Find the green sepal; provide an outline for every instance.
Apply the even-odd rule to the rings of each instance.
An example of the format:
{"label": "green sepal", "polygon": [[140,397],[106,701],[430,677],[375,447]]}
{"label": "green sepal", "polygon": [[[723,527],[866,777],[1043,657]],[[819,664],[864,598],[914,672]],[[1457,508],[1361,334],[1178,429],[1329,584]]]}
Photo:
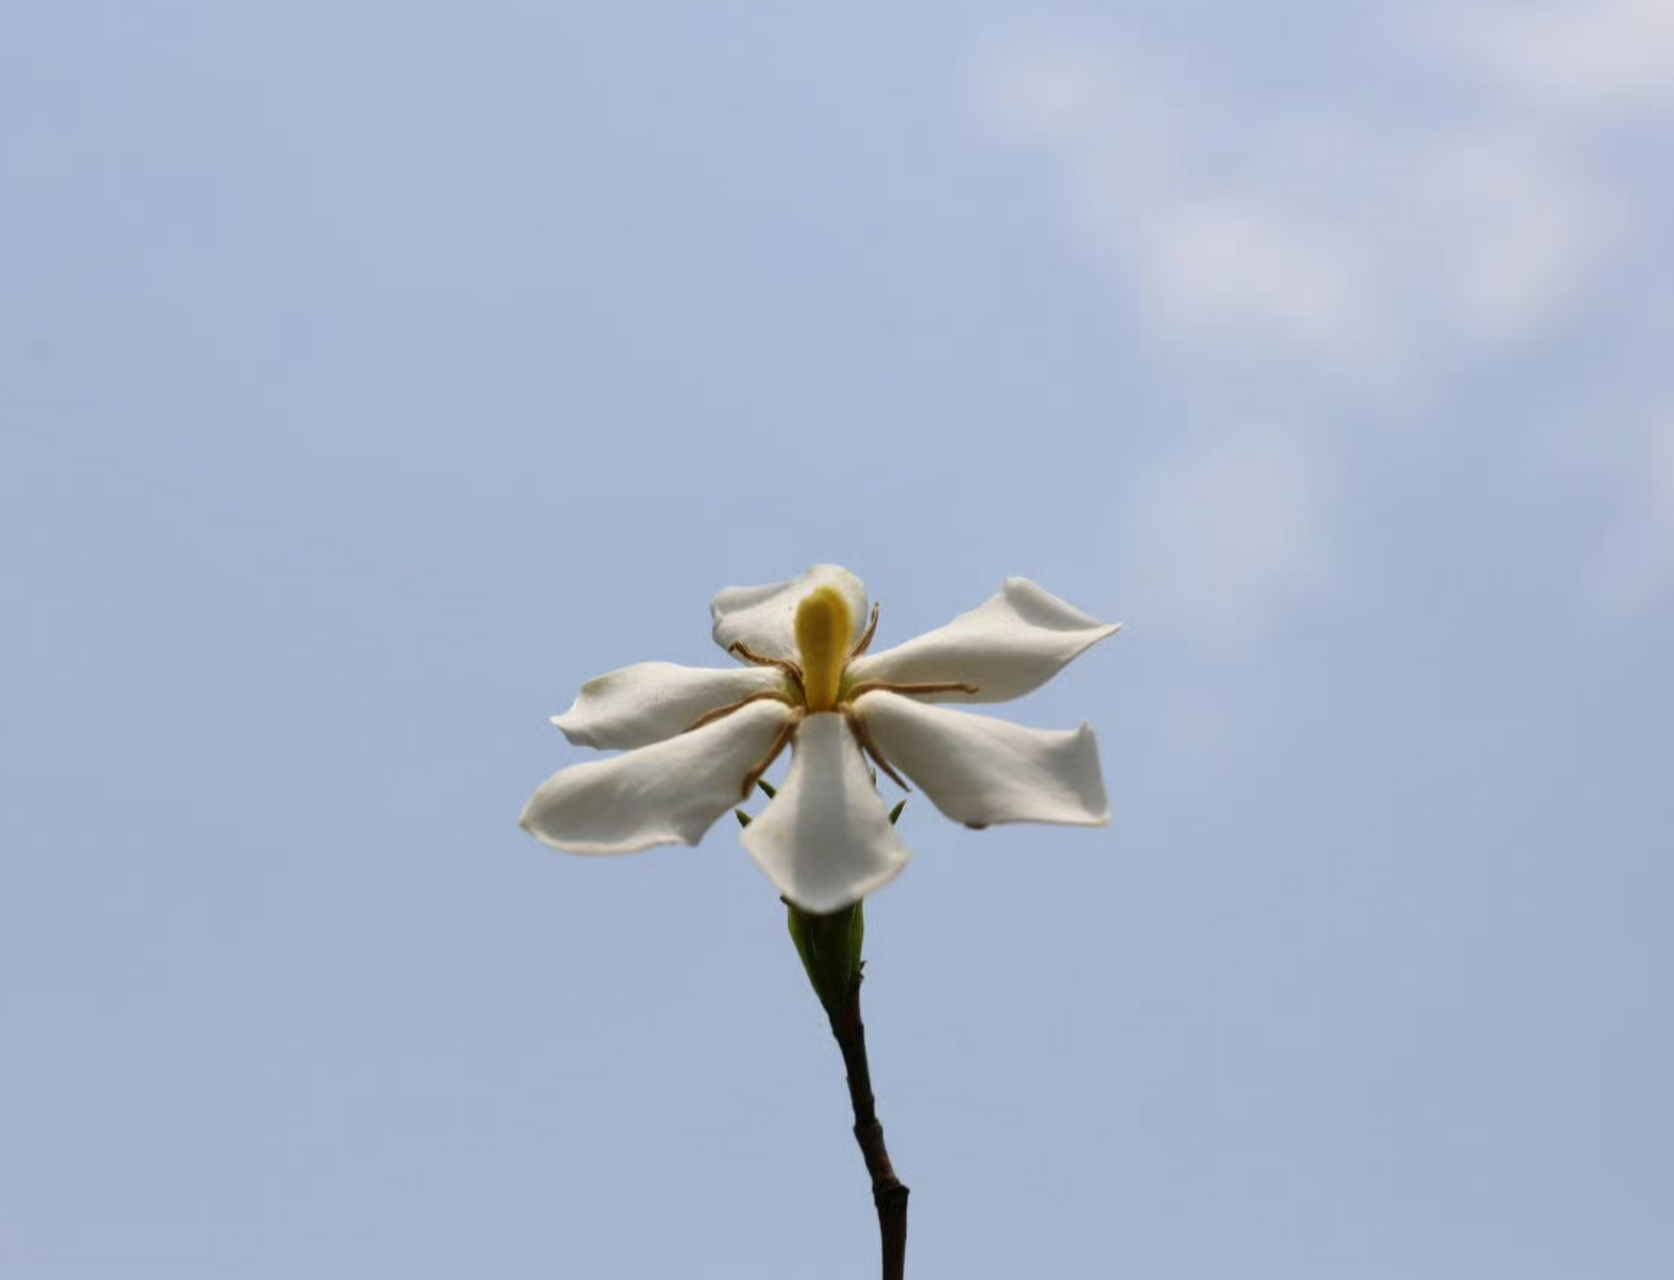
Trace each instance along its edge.
{"label": "green sepal", "polygon": [[833,1016],[847,1003],[860,984],[863,962],[864,921],[863,900],[831,913],[820,914],[804,911],[786,900],[789,930],[811,984],[825,1009]]}

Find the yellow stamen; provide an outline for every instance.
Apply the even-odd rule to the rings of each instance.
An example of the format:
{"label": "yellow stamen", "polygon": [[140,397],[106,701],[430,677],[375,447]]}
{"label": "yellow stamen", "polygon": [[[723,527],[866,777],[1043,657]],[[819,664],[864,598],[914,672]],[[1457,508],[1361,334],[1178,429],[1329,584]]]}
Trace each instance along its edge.
{"label": "yellow stamen", "polygon": [[808,709],[813,712],[830,711],[836,706],[842,678],[854,640],[854,620],[844,597],[832,586],[823,586],[811,593],[798,607],[795,624],[798,646],[802,659],[802,674]]}

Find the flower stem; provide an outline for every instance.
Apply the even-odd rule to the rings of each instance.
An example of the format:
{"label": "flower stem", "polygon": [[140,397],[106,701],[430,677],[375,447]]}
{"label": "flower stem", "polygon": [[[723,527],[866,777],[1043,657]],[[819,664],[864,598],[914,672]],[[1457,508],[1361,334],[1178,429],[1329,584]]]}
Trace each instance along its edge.
{"label": "flower stem", "polygon": [[881,1239],[883,1280],[903,1280],[907,1227],[907,1203],[910,1189],[895,1175],[885,1144],[883,1128],[877,1117],[860,1009],[860,982],[856,980],[847,999],[829,1014],[830,1025],[843,1057],[855,1123],[854,1132],[871,1180]]}

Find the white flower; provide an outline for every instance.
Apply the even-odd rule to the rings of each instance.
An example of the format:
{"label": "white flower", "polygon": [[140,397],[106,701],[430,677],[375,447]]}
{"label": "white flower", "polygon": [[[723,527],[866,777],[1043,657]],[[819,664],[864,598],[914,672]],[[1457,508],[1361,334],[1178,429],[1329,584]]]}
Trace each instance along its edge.
{"label": "white flower", "polygon": [[572,743],[625,753],[562,770],[538,789],[521,817],[524,828],[550,846],[580,854],[623,854],[671,843],[696,844],[717,819],[742,801],[788,744],[794,752],[787,778],[761,816],[742,831],[743,843],[783,896],[808,912],[831,912],[862,898],[897,875],[909,858],[872,779],[867,758],[905,789],[910,778],[944,815],[972,827],[1022,821],[1101,826],[1110,817],[1092,729],[1045,732],[934,705],[1011,700],[1040,687],[1072,659],[1119,628],[1088,617],[1024,578],[1012,578],[983,606],[891,650],[869,653],[880,612],[875,604],[863,634],[855,635],[868,603],[863,583],[840,566],[818,566],[791,582],[723,590],[711,604],[715,642],[746,665],[722,671],[643,662],[587,682],[569,712],[553,720]]}

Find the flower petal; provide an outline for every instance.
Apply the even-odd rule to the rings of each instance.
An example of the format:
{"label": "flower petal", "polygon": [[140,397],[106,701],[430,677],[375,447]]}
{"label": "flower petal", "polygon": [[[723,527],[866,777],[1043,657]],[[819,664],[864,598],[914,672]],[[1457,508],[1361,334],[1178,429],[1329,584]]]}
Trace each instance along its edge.
{"label": "flower petal", "polygon": [[716,669],[694,668],[669,663],[653,662],[633,665],[586,682],[570,711],[552,721],[573,744],[601,749],[631,749],[668,739],[690,729],[702,716],[755,695],[784,690],[789,682],[782,671],[764,667]]}
{"label": "flower petal", "polygon": [[1089,725],[1068,732],[1028,729],[1000,719],[928,705],[901,695],[880,691],[862,695],[853,706],[885,758],[917,784],[944,815],[972,827],[1019,821],[1101,826],[1110,818],[1094,734]]}
{"label": "flower petal", "polygon": [[696,844],[716,819],[741,802],[743,784],[750,771],[761,762],[794,712],[778,702],[764,701],[747,706],[707,726],[619,756],[572,766],[553,776],[536,791],[522,817],[521,826],[546,844],[578,854],[623,854],[672,843]]}
{"label": "flower petal", "polygon": [[741,832],[745,847],[783,895],[805,911],[830,912],[855,902],[896,876],[911,856],[891,824],[855,738],[841,713],[817,713],[806,718],[794,740],[795,753],[787,778],[766,810]]}
{"label": "flower petal", "polygon": [[1103,624],[1024,578],[1009,578],[1000,592],[980,607],[892,649],[855,659],[848,668],[849,683],[928,684],[959,682],[977,685],[976,694],[951,691],[917,696],[927,700],[975,703],[1007,701],[1035,690],[1093,644],[1115,633],[1121,624]]}
{"label": "flower petal", "polygon": [[867,599],[864,583],[846,569],[833,565],[818,565],[791,581],[748,587],[727,587],[712,600],[713,638],[722,649],[730,652],[732,644],[740,642],[758,655],[795,661],[798,657],[794,622],[798,604],[819,587],[830,586],[839,591],[849,605],[857,634],[866,625]]}

